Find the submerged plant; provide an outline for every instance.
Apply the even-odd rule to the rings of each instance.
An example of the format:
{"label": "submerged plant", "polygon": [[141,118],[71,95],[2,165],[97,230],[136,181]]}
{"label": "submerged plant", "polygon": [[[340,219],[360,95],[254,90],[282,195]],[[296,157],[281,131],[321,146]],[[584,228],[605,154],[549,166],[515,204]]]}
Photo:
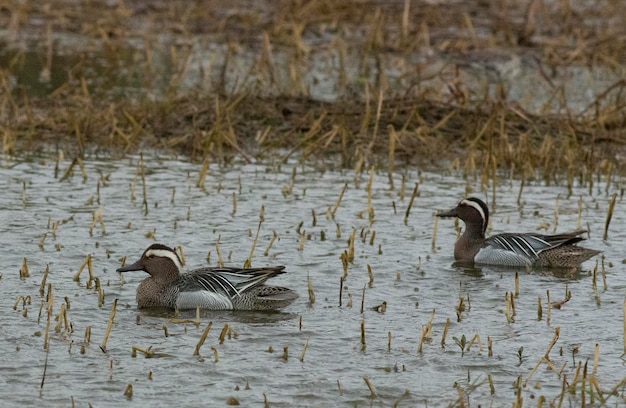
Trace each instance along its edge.
{"label": "submerged plant", "polygon": [[461,350],[461,354],[463,358],[464,355],[465,347],[467,342],[466,340],[466,336],[464,335],[462,335],[460,339],[456,337],[453,337],[454,342],[458,345]]}
{"label": "submerged plant", "polygon": [[517,352],[518,362],[518,367],[522,365],[522,364],[525,359],[523,356],[524,347],[523,346],[519,348]]}

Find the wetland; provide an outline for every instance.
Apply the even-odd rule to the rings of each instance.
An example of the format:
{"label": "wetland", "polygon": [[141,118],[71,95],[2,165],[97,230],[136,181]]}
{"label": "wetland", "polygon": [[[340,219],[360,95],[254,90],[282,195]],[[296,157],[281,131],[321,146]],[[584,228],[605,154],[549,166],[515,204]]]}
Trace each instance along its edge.
{"label": "wetland", "polygon": [[[626,406],[626,302],[624,178],[624,16],[616,2],[500,2],[497,7],[475,2],[297,2],[78,2],[55,0],[45,4],[9,1],[0,6],[0,187],[0,240],[4,250],[0,271],[0,308],[4,327],[0,335],[2,400],[9,405],[82,406],[242,405],[247,406]],[[296,290],[301,297],[279,313],[138,310],[134,292],[144,273],[116,274],[124,259],[134,260],[154,241],[181,248],[188,270],[202,266],[285,265],[287,272],[270,282]],[[452,249],[463,224],[434,216],[470,195],[484,198],[493,213],[488,232],[562,232],[588,228],[583,245],[603,252],[577,269],[561,270],[455,266]]]}

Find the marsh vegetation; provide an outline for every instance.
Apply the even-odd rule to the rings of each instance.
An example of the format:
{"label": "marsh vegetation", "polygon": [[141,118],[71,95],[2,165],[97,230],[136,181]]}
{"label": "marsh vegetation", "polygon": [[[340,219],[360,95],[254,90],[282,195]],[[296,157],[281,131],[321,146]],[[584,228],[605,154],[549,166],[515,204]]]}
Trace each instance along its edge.
{"label": "marsh vegetation", "polygon": [[[626,225],[623,197],[625,128],[625,16],[618,2],[529,1],[525,2],[430,2],[314,1],[80,2],[56,0],[46,3],[10,1],[0,4],[0,173],[0,242],[5,250],[0,275],[0,308],[6,316],[0,350],[7,357],[1,365],[5,403],[110,406],[163,403],[286,406],[570,406],[620,406],[626,404],[624,366],[626,347],[626,277],[622,247]],[[287,265],[281,284],[299,291],[300,299],[283,313],[163,313],[137,310],[133,293],[142,276],[122,278],[114,272],[126,256],[134,257],[154,241],[182,248],[190,269],[208,264]],[[486,197],[495,216],[488,232],[589,230],[587,246],[604,252],[578,269],[555,272],[453,267],[452,250],[459,226],[439,223],[433,215],[471,193]]]}

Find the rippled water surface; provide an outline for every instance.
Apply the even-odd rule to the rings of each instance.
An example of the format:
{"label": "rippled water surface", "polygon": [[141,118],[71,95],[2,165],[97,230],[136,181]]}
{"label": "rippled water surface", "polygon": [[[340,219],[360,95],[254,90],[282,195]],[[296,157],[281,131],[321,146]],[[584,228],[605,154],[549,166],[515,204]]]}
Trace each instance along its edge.
{"label": "rippled water surface", "polygon": [[[211,165],[202,189],[197,186],[202,165],[154,154],[144,156],[146,210],[138,156],[115,161],[92,158],[84,161],[85,178],[77,165],[64,181],[60,181],[71,161],[61,161],[55,178],[55,158],[18,159],[3,157],[0,162],[0,238],[3,250],[0,285],[3,328],[0,334],[2,401],[9,406],[38,403],[44,406],[149,406],[223,406],[233,397],[243,406],[276,406],[446,406],[462,400],[471,406],[510,406],[516,399],[516,382],[521,379],[523,406],[536,406],[541,396],[558,404],[564,377],[570,383],[579,363],[588,363],[588,374],[594,373],[609,407],[626,405],[623,386],[611,397],[607,393],[625,378],[623,315],[626,286],[623,245],[626,235],[626,212],[619,194],[607,241],[601,239],[611,194],[619,192],[621,180],[615,178],[607,190],[604,180],[592,188],[576,186],[570,198],[566,187],[546,186],[539,181],[525,185],[520,206],[517,202],[519,183],[503,176],[497,187],[497,203],[490,232],[554,230],[555,211],[558,207],[558,232],[576,229],[581,201],[581,225],[592,230],[586,246],[603,250],[594,286],[595,259],[587,262],[577,274],[519,270],[519,296],[515,298],[515,315],[507,322],[505,293],[515,291],[514,269],[465,269],[453,266],[454,221],[440,219],[433,247],[434,213],[453,207],[468,189],[484,199],[478,179],[465,180],[459,175],[408,168],[394,175],[393,191],[385,171],[374,171],[371,192],[373,222],[368,217],[368,172],[355,179],[354,171],[325,171],[293,162],[281,165],[236,163],[227,167]],[[250,253],[262,210],[264,219],[252,261],[253,266],[284,264],[289,272],[274,279],[274,283],[296,289],[301,297],[281,313],[239,312],[204,312],[196,326],[194,311],[175,315],[136,309],[135,290],[145,273],[117,275],[122,256],[134,262],[148,245],[158,242],[183,248],[188,269],[218,262],[216,243],[227,265],[241,266]],[[40,288],[46,266],[53,297],[48,351],[44,350],[47,316]],[[90,253],[93,273],[104,289],[104,303],[99,307],[98,290],[89,284],[86,267],[77,283],[72,279]],[[344,276],[341,258],[355,230],[354,262],[349,265],[339,306],[340,277]],[[548,349],[558,327],[561,334],[548,356],[561,375],[541,364],[536,372],[531,372]],[[115,318],[104,353],[101,348],[114,300],[118,299]],[[478,335],[480,339],[462,354],[454,339],[464,335],[468,341]],[[580,389],[564,396],[567,407],[580,405]],[[151,349],[156,358],[132,357],[132,348]],[[213,325],[197,357],[193,352],[209,322]],[[68,328],[53,319],[67,303]],[[572,298],[560,308],[547,307],[547,291],[552,302],[563,301],[570,290]],[[420,186],[406,224],[404,218],[416,182]],[[329,215],[344,186],[348,186],[333,220]],[[432,317],[432,330],[418,351],[422,331]],[[221,345],[218,336],[226,323],[231,330]],[[25,258],[30,274],[21,280],[19,272]],[[404,198],[399,191],[403,174],[407,182]],[[315,295],[314,304],[309,301],[307,278]],[[596,344],[600,352],[596,368],[593,362]],[[84,345],[86,329],[91,328],[90,342]],[[443,348],[442,343],[447,318],[450,322]],[[460,296],[466,309],[457,314]],[[278,237],[265,256],[274,232]],[[29,295],[32,303],[15,302]],[[374,310],[385,301],[387,311]],[[132,384],[132,397],[123,395]],[[368,264],[374,281],[369,286]],[[544,307],[538,318],[538,299]],[[487,338],[493,341],[490,357]]]}

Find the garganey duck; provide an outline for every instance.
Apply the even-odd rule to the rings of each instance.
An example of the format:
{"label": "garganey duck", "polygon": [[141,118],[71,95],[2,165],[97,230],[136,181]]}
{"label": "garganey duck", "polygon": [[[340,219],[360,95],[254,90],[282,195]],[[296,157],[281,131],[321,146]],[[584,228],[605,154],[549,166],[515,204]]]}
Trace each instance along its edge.
{"label": "garganey duck", "polygon": [[173,249],[161,244],[153,244],[145,250],[140,259],[136,263],[118,268],[116,272],[145,271],[150,275],[138,285],[136,297],[139,308],[162,307],[181,310],[198,308],[213,310],[273,310],[288,306],[299,296],[296,292],[288,288],[264,285],[267,280],[285,272],[282,266],[242,269],[233,267],[203,268],[193,270],[181,275],[182,263],[180,257]]}
{"label": "garganey duck", "polygon": [[466,228],[455,244],[454,253],[456,261],[469,264],[483,264],[511,266],[561,267],[566,268],[577,267],[583,262],[600,253],[601,251],[580,247],[575,244],[585,239],[579,236],[588,231],[580,230],[569,233],[553,235],[544,235],[533,233],[506,233],[494,235],[486,238],[485,235],[489,220],[489,211],[487,205],[481,200],[473,197],[462,200],[454,209],[436,214],[439,217],[457,217],[464,221]]}

